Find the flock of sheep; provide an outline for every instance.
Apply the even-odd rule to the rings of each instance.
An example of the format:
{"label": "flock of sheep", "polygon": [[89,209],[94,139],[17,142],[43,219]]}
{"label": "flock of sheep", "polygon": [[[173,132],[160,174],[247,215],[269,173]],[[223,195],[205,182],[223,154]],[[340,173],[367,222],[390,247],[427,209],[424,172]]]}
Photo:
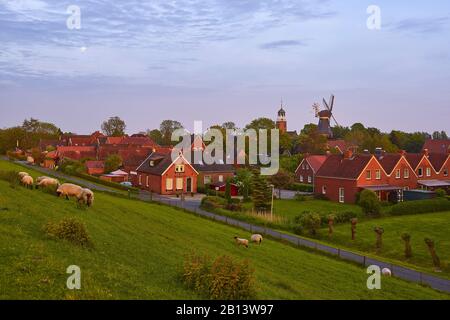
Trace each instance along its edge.
{"label": "flock of sheep", "polygon": [[[67,200],[70,197],[75,197],[78,203],[86,204],[89,208],[93,204],[94,198],[94,193],[90,190],[77,185],[68,183],[60,184],[58,180],[50,177],[42,176],[36,179],[36,188],[53,187],[53,186],[57,188],[56,193],[58,197],[65,196]],[[34,181],[32,177],[26,172],[19,172],[18,175],[22,184],[26,187],[33,189]]]}
{"label": "flock of sheep", "polygon": [[249,247],[249,242],[256,243],[256,244],[261,245],[263,239],[262,235],[258,234],[255,234],[251,236],[251,240],[249,241],[249,240],[236,237],[234,237],[235,241],[238,246],[243,246],[247,248]]}

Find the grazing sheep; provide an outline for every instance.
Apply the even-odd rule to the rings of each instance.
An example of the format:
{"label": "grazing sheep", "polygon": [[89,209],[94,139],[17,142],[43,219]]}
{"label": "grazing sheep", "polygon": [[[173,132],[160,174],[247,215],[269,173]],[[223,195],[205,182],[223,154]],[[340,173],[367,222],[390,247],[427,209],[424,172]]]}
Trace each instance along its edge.
{"label": "grazing sheep", "polygon": [[57,190],[57,195],[60,196],[65,196],[67,200],[71,197],[75,197],[76,198],[78,203],[82,202],[88,206],[92,205],[94,199],[94,195],[92,191],[88,189],[85,189],[77,185],[72,184],[68,183],[67,183],[60,185]]}
{"label": "grazing sheep", "polygon": [[249,246],[249,241],[247,239],[243,239],[236,237],[234,237],[235,240],[237,245],[240,246],[245,246],[247,249]]}
{"label": "grazing sheep", "polygon": [[390,269],[389,268],[385,268],[383,269],[382,270],[382,275],[387,277],[391,277],[392,275],[392,273]]}
{"label": "grazing sheep", "polygon": [[21,182],[25,187],[33,189],[31,188],[33,188],[33,184],[34,182],[32,177],[30,176],[24,176],[21,180]]}
{"label": "grazing sheep", "polygon": [[30,175],[26,172],[19,172],[18,175],[21,180],[22,180],[23,177],[28,176]]}
{"label": "grazing sheep", "polygon": [[94,199],[94,193],[90,190],[85,188],[84,190],[83,188],[82,198],[83,202],[89,207],[92,206]]}
{"label": "grazing sheep", "polygon": [[27,162],[30,164],[34,164],[34,160],[35,161],[33,157],[29,156],[27,158]]}
{"label": "grazing sheep", "polygon": [[40,176],[42,177],[38,177],[36,180],[37,185],[38,184],[42,181],[46,179],[53,179],[47,176]]}
{"label": "grazing sheep", "polygon": [[251,242],[256,243],[260,245],[261,245],[261,244],[263,240],[263,239],[262,235],[259,234],[255,234],[251,236]]}
{"label": "grazing sheep", "polygon": [[41,180],[37,182],[36,189],[40,187],[46,187],[55,186],[59,186],[60,184],[58,180],[56,179],[51,178],[48,178]]}

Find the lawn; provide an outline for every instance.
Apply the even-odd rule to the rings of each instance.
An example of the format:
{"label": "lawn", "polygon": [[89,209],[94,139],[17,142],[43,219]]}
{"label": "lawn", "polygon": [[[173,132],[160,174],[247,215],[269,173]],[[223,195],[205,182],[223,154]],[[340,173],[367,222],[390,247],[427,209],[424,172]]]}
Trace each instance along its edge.
{"label": "lawn", "polygon": [[[333,238],[329,241],[327,235],[327,228],[321,231],[323,239],[330,243],[368,253],[375,255],[375,234],[373,230],[376,226],[380,226],[384,228],[385,232],[383,236],[383,247],[379,255],[390,259],[399,260],[404,263],[410,265],[418,266],[432,273],[433,267],[431,258],[427,247],[424,242],[424,238],[428,237],[435,240],[436,248],[437,252],[442,264],[443,272],[442,276],[450,277],[450,212],[424,214],[396,217],[390,217],[363,221],[357,224],[357,236],[355,242],[351,241],[349,224],[336,226]],[[412,238],[411,242],[413,251],[413,257],[409,259],[404,259],[404,243],[401,239],[401,234],[405,232],[409,233]]]}
{"label": "lawn", "polygon": [[[448,295],[439,293],[431,289],[392,278],[383,278],[382,290],[369,291],[366,287],[367,274],[363,268],[326,256],[301,250],[275,241],[265,241],[261,247],[253,246],[248,249],[235,247],[233,240],[234,235],[249,237],[246,232],[214,222],[165,206],[124,199],[97,192],[94,206],[86,210],[77,208],[74,201],[67,201],[37,190],[28,190],[21,187],[11,188],[7,182],[0,180],[0,299],[200,299],[204,297],[186,288],[179,278],[184,256],[193,250],[200,253],[206,253],[214,257],[225,254],[240,259],[248,259],[256,271],[257,299],[449,299]],[[94,244],[94,249],[83,249],[67,242],[48,239],[42,231],[42,226],[50,220],[58,220],[63,217],[75,217],[85,223]],[[66,268],[70,265],[79,265],[82,271],[82,290],[74,292],[64,288],[67,279]],[[5,169],[5,163],[0,161],[0,171]]]}

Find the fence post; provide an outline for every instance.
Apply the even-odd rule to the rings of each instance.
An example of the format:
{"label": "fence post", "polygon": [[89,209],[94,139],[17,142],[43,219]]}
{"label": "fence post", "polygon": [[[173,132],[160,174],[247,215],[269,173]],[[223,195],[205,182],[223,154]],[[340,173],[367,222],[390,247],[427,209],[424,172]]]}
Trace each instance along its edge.
{"label": "fence post", "polygon": [[363,256],[363,265],[365,268],[366,264],[366,256]]}
{"label": "fence post", "polygon": [[340,259],[341,255],[341,251],[339,247],[338,249],[338,256]]}

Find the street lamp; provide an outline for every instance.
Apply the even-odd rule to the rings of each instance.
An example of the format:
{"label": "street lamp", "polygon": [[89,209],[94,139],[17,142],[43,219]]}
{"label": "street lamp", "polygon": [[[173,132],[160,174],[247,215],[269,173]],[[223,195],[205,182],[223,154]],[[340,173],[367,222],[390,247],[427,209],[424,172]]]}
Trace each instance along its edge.
{"label": "street lamp", "polygon": [[275,186],[272,184],[269,186],[272,188],[272,192],[271,207],[271,220],[273,223],[273,216],[274,200],[274,190]]}

